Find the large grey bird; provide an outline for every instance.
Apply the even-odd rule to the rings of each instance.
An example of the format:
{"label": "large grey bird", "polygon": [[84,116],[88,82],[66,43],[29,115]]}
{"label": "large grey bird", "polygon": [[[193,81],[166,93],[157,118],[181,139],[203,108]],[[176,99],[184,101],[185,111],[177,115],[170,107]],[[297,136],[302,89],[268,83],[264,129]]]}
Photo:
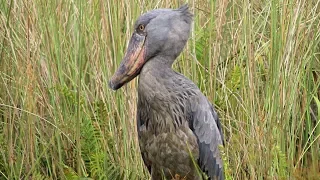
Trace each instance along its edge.
{"label": "large grey bird", "polygon": [[[186,4],[177,9],[158,9],[150,11],[140,16],[134,26],[134,31],[131,38],[124,58],[121,63],[119,68],[110,80],[109,85],[113,90],[117,90],[132,79],[139,75],[138,93],[137,124],[138,135],[141,153],[145,164],[151,174],[152,179],[156,180],[165,178],[170,180],[177,175],[185,179],[202,179],[205,173],[211,179],[224,179],[223,165],[219,150],[219,146],[223,144],[223,137],[221,125],[217,114],[211,104],[194,83],[183,75],[176,72],[171,67],[174,61],[182,51],[189,37],[192,20],[192,15],[189,11]],[[199,169],[204,173],[199,173]]]}

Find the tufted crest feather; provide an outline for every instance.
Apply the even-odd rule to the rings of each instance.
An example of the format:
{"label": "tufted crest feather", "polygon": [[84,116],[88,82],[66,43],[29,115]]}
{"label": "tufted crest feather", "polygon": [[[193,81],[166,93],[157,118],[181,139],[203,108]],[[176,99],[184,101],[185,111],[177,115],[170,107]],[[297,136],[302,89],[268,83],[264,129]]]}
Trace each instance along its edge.
{"label": "tufted crest feather", "polygon": [[181,12],[183,16],[183,20],[189,24],[192,22],[193,16],[193,15],[189,10],[188,4],[185,4],[183,5],[176,10]]}

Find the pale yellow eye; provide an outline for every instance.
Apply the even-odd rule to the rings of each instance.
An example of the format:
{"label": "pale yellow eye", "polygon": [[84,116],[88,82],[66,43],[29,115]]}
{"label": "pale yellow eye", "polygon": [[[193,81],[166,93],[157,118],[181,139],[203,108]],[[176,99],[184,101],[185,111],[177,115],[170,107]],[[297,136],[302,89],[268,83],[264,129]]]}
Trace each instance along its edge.
{"label": "pale yellow eye", "polygon": [[146,28],[145,27],[143,24],[140,24],[138,27],[139,30],[142,31]]}

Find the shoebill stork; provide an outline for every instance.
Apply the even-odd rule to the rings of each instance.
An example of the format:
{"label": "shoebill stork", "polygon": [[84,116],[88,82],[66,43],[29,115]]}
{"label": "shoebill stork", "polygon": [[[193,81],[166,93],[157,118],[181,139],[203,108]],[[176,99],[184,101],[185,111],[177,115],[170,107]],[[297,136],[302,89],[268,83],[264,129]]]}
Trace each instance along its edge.
{"label": "shoebill stork", "polygon": [[[205,173],[211,179],[224,179],[223,164],[219,150],[219,146],[223,144],[223,137],[222,128],[217,114],[212,105],[193,82],[181,74],[176,72],[172,69],[172,65],[183,49],[189,37],[192,20],[193,15],[189,12],[187,4],[177,9],[158,9],[147,12],[139,17],[134,26],[134,31],[129,42],[128,48],[122,61],[119,68],[111,78],[109,85],[111,89],[116,90],[139,75],[138,90],[137,117],[137,127],[139,143],[142,157],[146,166],[154,180],[167,179],[171,179],[177,175],[183,178],[192,180],[197,179],[202,179]],[[203,173],[199,173],[199,168]]]}

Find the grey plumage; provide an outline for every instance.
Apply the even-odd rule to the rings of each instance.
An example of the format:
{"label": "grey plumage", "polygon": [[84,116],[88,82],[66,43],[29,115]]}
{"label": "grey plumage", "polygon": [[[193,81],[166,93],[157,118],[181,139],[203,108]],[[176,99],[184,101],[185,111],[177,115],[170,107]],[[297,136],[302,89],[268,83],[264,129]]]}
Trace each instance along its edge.
{"label": "grey plumage", "polygon": [[[177,174],[188,179],[201,179],[192,160],[194,158],[201,170],[207,174],[211,179],[224,179],[223,170],[223,166],[218,145],[223,145],[223,136],[220,122],[217,114],[211,104],[194,83],[184,76],[172,70],[171,66],[184,47],[189,37],[192,15],[188,10],[186,5],[175,10],[169,9],[160,9],[151,11],[144,14],[136,21],[133,37],[140,40],[131,40],[125,57],[119,69],[112,78],[109,84],[111,88],[117,89],[130,80],[139,74],[138,96],[137,119],[137,124],[139,141],[142,157],[151,174],[152,179],[162,179],[163,177],[170,179]],[[134,49],[138,49],[139,53],[133,53]]]}

